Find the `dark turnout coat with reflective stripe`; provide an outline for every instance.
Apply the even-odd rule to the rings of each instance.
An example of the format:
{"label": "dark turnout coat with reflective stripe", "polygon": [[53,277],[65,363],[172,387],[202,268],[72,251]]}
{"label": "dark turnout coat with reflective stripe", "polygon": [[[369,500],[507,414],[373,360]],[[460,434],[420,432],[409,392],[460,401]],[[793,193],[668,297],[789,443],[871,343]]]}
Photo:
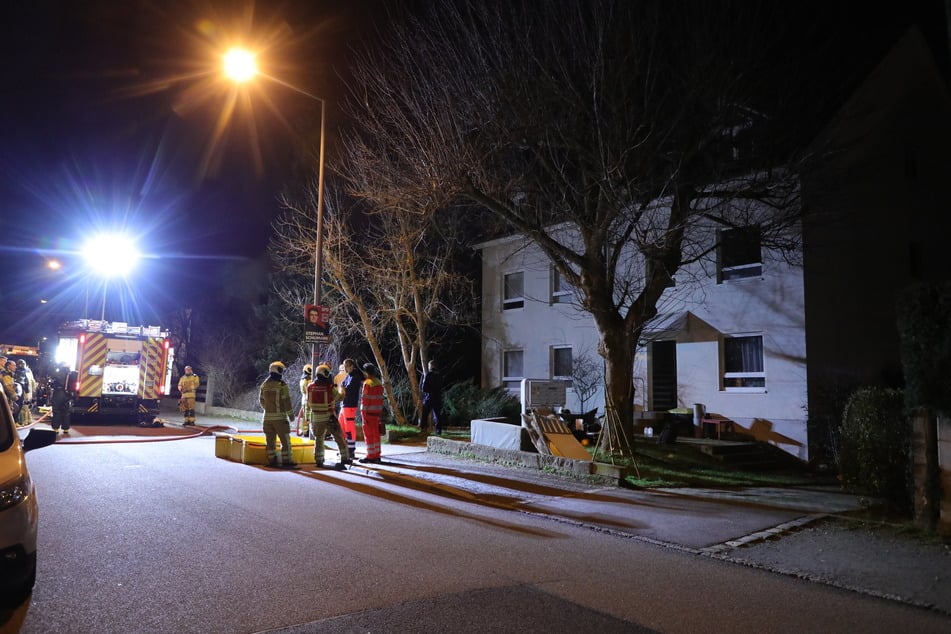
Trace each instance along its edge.
{"label": "dark turnout coat with reflective stripe", "polygon": [[264,411],[263,416],[263,421],[287,421],[292,414],[292,407],[289,389],[286,383],[281,379],[272,374],[262,385],[260,389],[259,401]]}

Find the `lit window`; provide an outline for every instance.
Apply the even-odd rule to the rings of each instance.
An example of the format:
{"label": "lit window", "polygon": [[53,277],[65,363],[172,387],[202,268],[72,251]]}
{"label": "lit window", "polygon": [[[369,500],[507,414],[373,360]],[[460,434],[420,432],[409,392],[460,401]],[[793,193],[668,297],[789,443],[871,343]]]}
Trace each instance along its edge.
{"label": "lit window", "polygon": [[551,347],[551,378],[557,380],[563,380],[568,382],[568,387],[571,388],[573,360],[571,347],[560,347]]}
{"label": "lit window", "polygon": [[727,391],[762,391],[765,387],[765,370],[763,346],[763,338],[760,334],[752,336],[740,336],[726,337],[723,341],[723,388]]}
{"label": "lit window", "polygon": [[524,353],[523,350],[507,350],[503,351],[502,364],[502,384],[504,388],[519,390],[524,377],[523,364]]}
{"label": "lit window", "polygon": [[550,304],[561,303],[569,303],[572,299],[572,288],[564,278],[557,268],[552,265],[551,272],[551,285],[552,287]]}
{"label": "lit window", "polygon": [[718,281],[722,282],[745,278],[758,277],[762,274],[761,235],[759,226],[745,227],[720,231]]}
{"label": "lit window", "polygon": [[524,305],[524,276],[523,272],[505,274],[503,277],[503,301],[502,306],[503,310],[522,308]]}

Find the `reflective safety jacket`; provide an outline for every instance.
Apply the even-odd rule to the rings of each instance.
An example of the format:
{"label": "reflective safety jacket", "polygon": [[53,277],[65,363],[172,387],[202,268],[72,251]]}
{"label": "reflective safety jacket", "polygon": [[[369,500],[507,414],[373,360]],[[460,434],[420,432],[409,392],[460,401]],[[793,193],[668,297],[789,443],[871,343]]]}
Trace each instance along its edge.
{"label": "reflective safety jacket", "polygon": [[263,421],[288,421],[292,414],[292,407],[288,385],[283,380],[272,373],[266,381],[261,385],[259,397],[260,404],[264,411],[263,416]]}
{"label": "reflective safety jacket", "polygon": [[200,379],[198,375],[193,373],[192,375],[185,374],[180,377],[178,384],[178,388],[181,394],[182,398],[186,398],[195,399],[197,395],[197,391],[200,383]]}
{"label": "reflective safety jacket", "polygon": [[336,398],[334,391],[334,387],[330,379],[321,379],[319,377],[307,385],[307,410],[310,421],[329,419],[332,415]]}
{"label": "reflective safety jacket", "polygon": [[361,415],[365,421],[369,419],[375,420],[379,420],[382,414],[384,405],[384,392],[382,383],[376,378],[371,377],[366,379],[363,383],[360,405]]}

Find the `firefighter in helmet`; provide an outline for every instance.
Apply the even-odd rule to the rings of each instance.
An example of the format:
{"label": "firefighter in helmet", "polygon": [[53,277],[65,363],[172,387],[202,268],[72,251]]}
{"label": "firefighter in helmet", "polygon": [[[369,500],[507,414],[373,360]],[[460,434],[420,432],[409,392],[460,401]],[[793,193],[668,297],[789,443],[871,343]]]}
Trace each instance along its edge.
{"label": "firefighter in helmet", "polygon": [[317,367],[313,380],[307,387],[307,415],[310,420],[310,427],[315,437],[315,449],[314,456],[317,467],[323,467],[325,453],[324,438],[329,430],[337,444],[340,457],[334,468],[338,470],[346,470],[346,464],[350,462],[348,445],[338,422],[334,414],[334,406],[338,396],[334,388],[330,368],[327,364],[322,364]]}
{"label": "firefighter in helmet", "polygon": [[[268,377],[261,385],[259,396],[259,401],[263,410],[262,425],[265,435],[268,466],[290,469],[297,469],[298,465],[293,461],[290,437],[290,425],[293,414],[289,388],[283,378],[285,366],[282,362],[276,361],[270,364]],[[279,437],[281,444],[281,458],[279,462],[276,442]]]}
{"label": "firefighter in helmet", "polygon": [[193,373],[193,366],[187,365],[184,369],[184,373],[180,378],[178,384],[178,389],[181,393],[180,404],[180,410],[183,414],[185,426],[191,426],[195,425],[195,403],[200,382],[199,376]]}
{"label": "firefighter in helmet", "polygon": [[307,364],[303,366],[302,373],[299,383],[299,389],[301,397],[301,408],[298,414],[297,421],[297,435],[309,438],[310,434],[309,422],[306,409],[307,407],[307,387],[310,383],[312,379],[312,364]]}

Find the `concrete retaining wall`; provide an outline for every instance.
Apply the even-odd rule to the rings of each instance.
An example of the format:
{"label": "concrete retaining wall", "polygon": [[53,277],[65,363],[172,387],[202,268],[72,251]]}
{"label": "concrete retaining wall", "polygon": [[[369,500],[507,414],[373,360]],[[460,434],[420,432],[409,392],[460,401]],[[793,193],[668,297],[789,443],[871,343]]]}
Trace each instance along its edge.
{"label": "concrete retaining wall", "polygon": [[590,461],[576,460],[555,456],[547,456],[536,453],[497,448],[468,442],[454,441],[431,435],[427,440],[427,451],[437,453],[508,465],[516,465],[533,469],[551,471],[559,474],[608,485],[618,485],[626,475],[626,471],[623,467]]}

